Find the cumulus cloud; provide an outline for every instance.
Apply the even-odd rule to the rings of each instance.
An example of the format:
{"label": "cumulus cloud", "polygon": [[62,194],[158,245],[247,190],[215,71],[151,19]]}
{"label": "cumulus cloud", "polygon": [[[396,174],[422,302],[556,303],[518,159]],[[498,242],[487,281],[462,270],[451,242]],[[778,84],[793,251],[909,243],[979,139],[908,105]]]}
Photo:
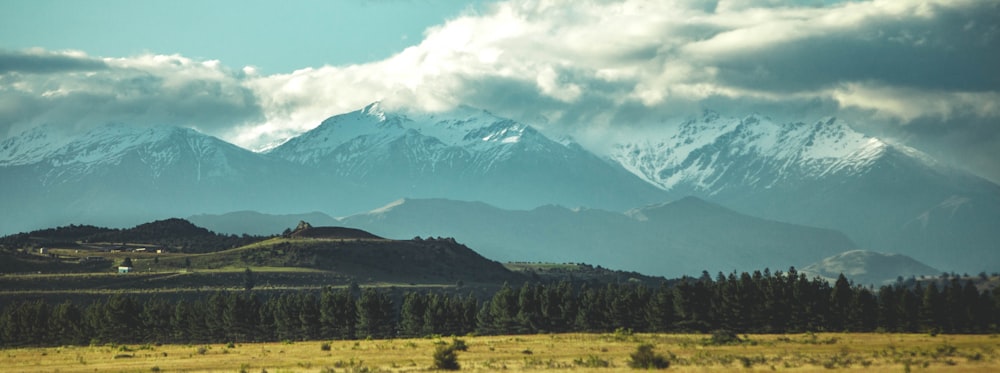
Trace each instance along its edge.
{"label": "cumulus cloud", "polygon": [[79,52],[8,52],[0,56],[0,66],[10,66],[0,73],[0,134],[12,134],[32,126],[45,125],[71,131],[109,123],[122,123],[139,126],[168,125],[191,127],[210,133],[224,134],[235,124],[262,121],[263,116],[255,93],[243,85],[247,77],[243,71],[232,71],[215,61],[197,61],[180,56],[146,55],[124,58],[94,58]]}
{"label": "cumulus cloud", "polygon": [[[671,110],[714,97],[793,101],[823,99],[860,107],[848,92],[860,84],[886,93],[925,90],[948,92],[958,108],[969,105],[960,93],[995,92],[1000,83],[1000,50],[997,46],[998,5],[974,1],[922,2],[878,1],[803,7],[777,2],[720,1],[713,7],[671,1],[575,2],[571,5],[554,1],[513,1],[496,4],[484,13],[466,15],[429,30],[423,42],[384,61],[348,67],[307,69],[283,76],[273,76],[261,88],[281,90],[283,94],[273,102],[282,108],[327,105],[359,95],[395,100],[410,107],[432,110],[460,103],[491,105],[487,102],[468,102],[470,97],[501,95],[488,84],[493,81],[500,89],[527,84],[536,87],[524,99],[541,103],[544,110],[581,111],[598,101],[605,103],[597,111],[617,110],[625,102],[637,102],[653,111]],[[891,108],[875,108],[884,114],[903,114]]]}
{"label": "cumulus cloud", "polygon": [[[410,110],[441,111],[464,103],[539,125],[543,130],[590,139],[606,139],[608,134],[636,128],[654,129],[671,118],[695,115],[707,107],[737,116],[757,111],[779,119],[808,120],[827,115],[847,116],[868,132],[884,134],[970,159],[1000,159],[1000,148],[970,141],[995,132],[1000,113],[1000,3],[971,0],[900,1],[666,0],[581,1],[509,0],[468,12],[427,30],[420,42],[387,59],[357,65],[308,67],[286,74],[259,76],[252,67],[234,71],[213,61],[194,61],[181,56],[142,56],[116,59],[52,52],[0,60],[0,119],[7,123],[70,121],[74,119],[158,122],[195,126],[251,148],[310,129],[324,119],[380,99],[387,106]],[[1000,167],[979,161],[975,169],[1000,181]]]}
{"label": "cumulus cloud", "polygon": [[16,72],[25,73],[47,73],[73,71],[93,71],[107,68],[103,61],[87,57],[84,53],[79,51],[51,52],[39,49],[34,49],[21,52],[0,50],[0,74]]}

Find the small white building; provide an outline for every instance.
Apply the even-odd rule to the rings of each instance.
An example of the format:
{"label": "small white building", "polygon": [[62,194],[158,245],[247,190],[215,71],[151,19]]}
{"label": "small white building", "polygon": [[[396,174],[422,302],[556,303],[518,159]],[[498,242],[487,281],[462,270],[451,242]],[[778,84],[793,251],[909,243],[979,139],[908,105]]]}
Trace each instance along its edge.
{"label": "small white building", "polygon": [[133,267],[123,266],[119,266],[118,269],[118,273],[123,274],[125,274],[131,272]]}

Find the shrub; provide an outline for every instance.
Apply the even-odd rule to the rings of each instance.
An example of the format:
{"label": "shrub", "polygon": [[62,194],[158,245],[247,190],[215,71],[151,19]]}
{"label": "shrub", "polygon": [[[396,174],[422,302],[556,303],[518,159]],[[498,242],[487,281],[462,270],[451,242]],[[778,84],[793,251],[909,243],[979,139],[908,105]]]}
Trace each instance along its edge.
{"label": "shrub", "polygon": [[732,331],[728,330],[717,330],[712,333],[711,338],[709,342],[714,345],[719,345],[738,344],[742,341],[736,333]]}
{"label": "shrub", "polygon": [[431,368],[442,370],[459,370],[460,366],[457,360],[456,350],[455,350],[454,346],[438,346],[433,355],[433,367]]}
{"label": "shrub", "polygon": [[468,347],[465,341],[461,339],[453,339],[452,346],[456,351],[467,351]]}
{"label": "shrub", "polygon": [[653,352],[653,345],[647,344],[641,344],[636,351],[630,355],[629,366],[636,369],[664,369],[668,368],[670,364],[668,360],[663,356]]}
{"label": "shrub", "polygon": [[322,351],[331,351],[331,347],[330,343],[327,343],[325,342],[320,345]]}
{"label": "shrub", "polygon": [[574,360],[574,364],[578,366],[592,368],[607,368],[611,366],[610,361],[603,359],[596,355],[589,355],[586,359],[580,358]]}

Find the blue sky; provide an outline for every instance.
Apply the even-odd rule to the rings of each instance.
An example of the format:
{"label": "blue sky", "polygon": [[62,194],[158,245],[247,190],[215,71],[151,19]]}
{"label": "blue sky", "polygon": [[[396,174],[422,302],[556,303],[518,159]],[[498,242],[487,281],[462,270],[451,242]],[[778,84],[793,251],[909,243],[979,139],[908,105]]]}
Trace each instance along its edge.
{"label": "blue sky", "polygon": [[909,145],[1000,182],[1000,12],[1000,2],[975,0],[877,0],[857,1],[747,0],[666,0],[340,1],[63,1],[0,1],[0,140],[36,126],[78,130],[111,122],[142,126],[167,125],[191,127],[252,149],[301,133],[330,116],[354,110],[374,101],[399,110],[440,111],[466,104],[529,123],[550,134],[571,135],[592,148],[608,145],[606,139],[648,133],[709,109],[734,117],[758,112],[780,121],[812,121],[835,115],[866,134]]}
{"label": "blue sky", "polygon": [[353,0],[341,1],[299,0],[282,2],[254,0],[182,0],[170,1],[124,0],[71,1],[63,0],[11,0],[0,5],[0,47],[17,50],[38,47],[50,50],[78,49],[95,56],[131,56],[145,53],[178,54],[199,59],[216,59],[230,66],[256,65],[263,73],[285,73],[306,67],[354,64],[384,59],[420,41],[427,27],[441,24],[465,11],[475,11],[483,2],[454,0],[370,1]]}

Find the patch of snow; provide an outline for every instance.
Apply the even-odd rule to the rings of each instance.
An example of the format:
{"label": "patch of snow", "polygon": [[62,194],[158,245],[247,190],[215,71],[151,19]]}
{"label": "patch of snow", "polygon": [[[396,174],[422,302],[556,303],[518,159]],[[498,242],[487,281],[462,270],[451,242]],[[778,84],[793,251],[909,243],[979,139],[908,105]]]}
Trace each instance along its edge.
{"label": "patch of snow", "polygon": [[835,118],[825,118],[812,124],[798,123],[779,124],[769,118],[756,115],[741,118],[724,118],[713,112],[708,112],[699,120],[689,120],[677,126],[675,130],[658,138],[648,138],[634,143],[618,145],[608,157],[641,178],[665,190],[669,190],[683,185],[712,194],[721,190],[734,180],[740,180],[744,185],[769,188],[786,178],[816,179],[843,172],[863,172],[882,156],[888,145],[879,139],[868,137],[853,130],[842,121]]}
{"label": "patch of snow", "polygon": [[[355,156],[362,157],[364,152],[376,152],[398,139],[409,137],[425,139],[416,141],[407,140],[411,151],[421,155],[431,169],[435,168],[439,162],[449,162],[459,153],[468,153],[476,164],[485,170],[498,161],[509,157],[514,146],[547,142],[554,146],[568,147],[570,145],[552,142],[529,126],[504,118],[498,117],[486,111],[463,106],[445,113],[397,113],[384,111],[379,104],[375,103],[355,112],[334,116],[324,121],[320,126],[267,152],[294,162],[306,164],[333,161],[343,164]],[[367,156],[378,156],[373,153]],[[352,154],[346,155],[349,150]]]}

